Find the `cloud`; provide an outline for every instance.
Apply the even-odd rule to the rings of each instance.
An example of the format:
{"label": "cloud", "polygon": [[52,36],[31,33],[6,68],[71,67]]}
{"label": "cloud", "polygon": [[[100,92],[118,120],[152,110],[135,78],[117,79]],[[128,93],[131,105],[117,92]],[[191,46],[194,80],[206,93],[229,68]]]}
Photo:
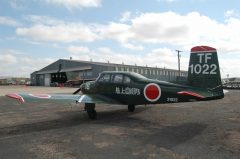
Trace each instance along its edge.
{"label": "cloud", "polygon": [[174,12],[164,12],[162,13],[144,13],[137,17],[131,19],[131,24],[112,23],[105,28],[105,32],[104,36],[109,37],[118,41],[126,43],[129,41],[133,41],[136,43],[145,43],[168,44],[174,46],[180,46],[189,48],[195,45],[211,45],[222,50],[222,52],[236,51],[240,51],[240,36],[236,36],[240,34],[240,19],[232,17],[227,18],[223,24],[215,20],[201,14],[197,12],[191,12],[185,15],[181,15]]}
{"label": "cloud", "polygon": [[79,41],[88,42],[92,42],[100,38],[98,34],[98,30],[96,25],[94,24],[89,24],[73,22],[68,22],[53,18],[46,16],[30,15],[24,16],[25,20],[31,23],[30,27],[18,27],[16,30],[16,34],[22,36],[28,37],[36,41],[43,42],[66,42],[66,43]]}
{"label": "cloud", "polygon": [[101,0],[43,0],[47,3],[56,5],[63,6],[69,9],[77,8],[90,7],[100,7],[101,5]]}
{"label": "cloud", "polygon": [[[73,51],[69,50],[69,56],[73,58],[73,60],[81,60],[90,61],[90,60],[98,62],[107,62],[120,64],[124,63],[125,64],[133,65],[137,64],[139,66],[157,67],[161,68],[176,69],[178,68],[177,63],[177,55],[175,51],[165,47],[161,48],[157,48],[145,53],[146,54],[128,54],[114,51],[107,47],[97,48],[99,49],[93,50],[92,50],[86,47],[80,46],[72,46],[68,48],[70,48],[80,48]],[[220,69],[222,77],[226,77],[227,74],[230,74],[231,77],[239,77],[240,75],[238,70],[240,70],[240,64],[239,66],[240,60],[239,61],[240,55],[236,56],[233,52],[233,54],[219,54],[219,59]],[[190,55],[186,56],[182,56],[181,59],[181,70],[188,70],[189,58]],[[236,57],[233,60],[232,57]],[[84,50],[88,50],[86,51],[84,53]],[[185,54],[187,53],[183,53],[181,54]],[[190,49],[189,47],[188,50]]]}
{"label": "cloud", "polygon": [[123,42],[121,45],[122,47],[127,48],[131,50],[139,51],[144,50],[144,47],[142,45],[129,43],[130,42]]}
{"label": "cloud", "polygon": [[18,26],[21,24],[12,18],[8,17],[0,16],[0,25],[13,26]]}
{"label": "cloud", "polygon": [[130,23],[128,24],[113,22],[105,26],[101,32],[101,36],[105,39],[112,39],[118,41],[120,45],[127,48],[132,49],[129,44],[137,44],[141,43],[143,45],[142,48],[144,48],[144,44],[150,43],[155,44],[166,44],[174,46],[178,46],[188,49],[195,45],[211,45],[217,48],[223,52],[233,52],[231,51],[240,52],[240,36],[236,36],[240,34],[240,19],[232,17],[227,18],[223,24],[215,20],[201,14],[197,12],[191,12],[187,14],[183,15],[173,12],[163,12],[161,13],[144,13],[134,18],[130,19]]}
{"label": "cloud", "polygon": [[1,75],[15,77],[30,77],[30,73],[31,73],[44,67],[55,61],[54,59],[48,58],[41,58],[29,57],[29,55],[25,54],[20,51],[16,50],[8,49],[9,50],[1,51],[0,54],[0,69]]}
{"label": "cloud", "polygon": [[38,24],[39,25],[35,25],[29,28],[18,28],[16,29],[16,33],[17,35],[26,36],[38,41],[42,41],[61,42],[71,42],[78,41],[91,42],[97,39],[98,39],[98,35],[88,26],[80,24],[66,24],[50,26],[46,25]]}
{"label": "cloud", "polygon": [[81,46],[70,46],[68,49],[68,51],[74,54],[75,53],[89,53],[90,52],[89,48]]}
{"label": "cloud", "polygon": [[19,63],[18,61],[19,68],[18,66],[19,72],[17,73],[15,73],[19,76],[29,77],[31,76],[29,75],[35,71],[39,70],[54,62],[55,60],[56,62],[56,60],[49,58],[42,58],[26,57],[27,56],[19,58]]}
{"label": "cloud", "polygon": [[224,13],[225,17],[239,17],[239,14],[234,10],[228,10]]}
{"label": "cloud", "polygon": [[132,13],[128,11],[125,12],[121,14],[123,15],[120,16],[122,16],[120,20],[120,22],[126,22],[130,20],[131,16]]}
{"label": "cloud", "polygon": [[[239,62],[240,64],[240,60],[239,59],[240,57],[237,57],[235,56],[237,55],[231,54],[227,57],[223,56],[222,58],[220,55],[219,59],[219,63],[221,71],[221,76],[222,78],[226,78],[228,73],[230,77],[240,77],[240,72],[239,74],[240,67]],[[232,58],[230,57],[235,57],[237,58]]]}
{"label": "cloud", "polygon": [[[67,42],[65,43],[74,42],[94,42],[98,40],[110,40],[118,42],[121,47],[127,48],[133,50],[143,50],[147,44],[167,44],[173,46],[178,46],[189,49],[191,47],[195,45],[210,45],[217,48],[222,52],[240,52],[240,36],[238,36],[240,33],[240,19],[235,17],[226,17],[225,22],[219,22],[197,12],[192,12],[183,15],[173,12],[149,13],[143,13],[133,18],[126,12],[118,22],[110,22],[107,24],[95,23],[93,24],[73,22],[66,22],[48,17],[44,16],[35,16],[33,15],[29,16],[33,24],[29,27],[18,27],[16,30],[17,35],[28,37],[36,41]],[[127,23],[123,22],[127,19]]]}
{"label": "cloud", "polygon": [[104,25],[100,28],[100,32],[102,37],[110,39],[114,39],[122,43],[123,42],[124,42],[133,37],[133,34],[130,29],[132,27],[126,24],[118,23],[111,22],[113,23],[109,23],[109,24],[104,26]]}
{"label": "cloud", "polygon": [[57,19],[52,18],[47,16],[31,15],[26,15],[24,16],[24,20],[25,20],[32,23],[36,25],[36,24],[49,25],[53,26],[56,25],[54,26],[59,25],[64,25],[65,23],[64,21]]}
{"label": "cloud", "polygon": [[100,27],[100,35],[102,38],[103,39],[110,39],[115,40],[120,43],[121,46],[125,48],[127,48],[133,50],[143,50],[144,48],[143,46],[138,44],[135,42],[130,42],[130,39],[132,39],[134,35],[130,29],[132,27],[126,24],[120,23],[114,23],[112,22],[105,26]]}
{"label": "cloud", "polygon": [[[107,47],[105,47],[97,48],[96,50],[92,50],[86,47],[80,46],[70,46],[69,49],[68,49],[70,57],[71,57],[75,60],[84,60],[88,61],[91,60],[101,62],[108,62],[121,64],[121,63],[133,65],[138,64],[136,65],[145,66],[150,66],[154,67],[158,66],[159,67],[163,67],[175,69],[177,68],[177,58],[176,53],[171,50],[167,48],[158,48],[144,54],[128,54],[114,51]],[[182,58],[182,64],[185,69],[187,69],[188,59],[184,58]],[[70,48],[74,48],[74,50],[70,49]],[[87,54],[86,51],[83,50],[87,50]]]}
{"label": "cloud", "polygon": [[17,62],[17,58],[11,54],[5,53],[7,54],[0,55],[0,63],[4,65],[13,64]]}
{"label": "cloud", "polygon": [[225,39],[226,37],[225,31],[228,29],[225,24],[221,24],[216,21],[211,19],[196,12],[192,12],[185,15],[181,15],[173,12],[166,12],[162,13],[146,13],[132,20],[132,25],[131,29],[135,36],[134,37],[135,40],[141,41],[149,43],[162,43],[176,45],[190,45],[195,42],[199,43]]}

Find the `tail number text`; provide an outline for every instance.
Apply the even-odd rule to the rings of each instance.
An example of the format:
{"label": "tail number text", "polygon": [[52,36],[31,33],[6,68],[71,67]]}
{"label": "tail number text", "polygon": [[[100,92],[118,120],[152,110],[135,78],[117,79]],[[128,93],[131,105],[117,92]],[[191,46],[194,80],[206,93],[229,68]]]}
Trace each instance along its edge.
{"label": "tail number text", "polygon": [[207,65],[209,64],[205,64],[203,65],[199,64],[193,65],[193,64],[189,66],[191,74],[217,74],[217,65],[215,64]]}
{"label": "tail number text", "polygon": [[212,53],[199,53],[201,54],[197,54],[199,60],[199,64],[195,64],[195,65],[193,64],[189,66],[190,70],[190,73],[193,74],[217,74],[217,65],[215,64],[209,64],[209,61],[213,60],[212,59]]}

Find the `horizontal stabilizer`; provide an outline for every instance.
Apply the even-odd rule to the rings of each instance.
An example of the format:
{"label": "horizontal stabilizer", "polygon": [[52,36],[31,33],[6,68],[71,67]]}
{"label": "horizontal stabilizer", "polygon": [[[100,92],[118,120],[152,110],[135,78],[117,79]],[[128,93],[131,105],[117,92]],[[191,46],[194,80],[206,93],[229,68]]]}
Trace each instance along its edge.
{"label": "horizontal stabilizer", "polygon": [[193,92],[185,91],[180,91],[182,92],[178,92],[178,94],[186,96],[191,96],[201,99],[205,98],[205,97],[197,93]]}

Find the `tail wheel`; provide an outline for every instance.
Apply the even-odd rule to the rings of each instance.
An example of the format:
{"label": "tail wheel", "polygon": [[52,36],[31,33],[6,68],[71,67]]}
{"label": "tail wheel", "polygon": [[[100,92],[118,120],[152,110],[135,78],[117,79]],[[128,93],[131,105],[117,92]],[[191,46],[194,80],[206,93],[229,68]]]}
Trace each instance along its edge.
{"label": "tail wheel", "polygon": [[130,112],[134,112],[135,108],[135,105],[128,105],[128,111]]}

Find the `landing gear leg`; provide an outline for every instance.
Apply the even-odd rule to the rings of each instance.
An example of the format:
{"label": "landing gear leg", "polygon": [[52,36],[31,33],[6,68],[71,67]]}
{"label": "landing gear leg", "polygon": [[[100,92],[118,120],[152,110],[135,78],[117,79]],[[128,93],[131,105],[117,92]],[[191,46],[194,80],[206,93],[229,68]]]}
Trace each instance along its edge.
{"label": "landing gear leg", "polygon": [[85,109],[87,112],[90,119],[96,119],[97,118],[97,114],[95,108],[95,104],[93,103],[85,103]]}
{"label": "landing gear leg", "polygon": [[135,105],[128,105],[128,111],[130,112],[134,112],[135,108]]}

